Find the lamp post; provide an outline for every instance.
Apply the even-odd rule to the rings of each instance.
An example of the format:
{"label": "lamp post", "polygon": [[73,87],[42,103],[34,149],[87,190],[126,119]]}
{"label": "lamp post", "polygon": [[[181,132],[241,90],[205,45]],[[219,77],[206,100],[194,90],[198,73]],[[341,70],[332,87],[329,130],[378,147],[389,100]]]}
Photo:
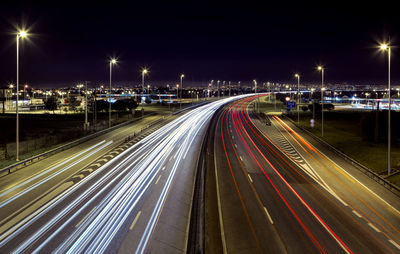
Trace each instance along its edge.
{"label": "lamp post", "polygon": [[176,84],[177,91],[176,94],[177,100],[179,97],[179,84]]}
{"label": "lamp post", "polygon": [[324,68],[322,66],[318,66],[318,70],[321,71],[321,118],[321,135],[323,138],[324,134],[324,96],[323,92],[324,90]]}
{"label": "lamp post", "polygon": [[109,63],[110,69],[110,74],[109,91],[108,101],[109,105],[109,129],[111,126],[111,100],[110,96],[111,98],[112,82],[112,66],[117,63],[117,60],[114,58],[112,58]]}
{"label": "lamp post", "polygon": [[[143,69],[142,70],[142,95],[144,95],[145,87],[144,82],[145,84],[145,76],[148,72],[149,71],[145,68]],[[143,102],[141,102],[142,106],[142,112],[143,110]]]}
{"label": "lamp post", "polygon": [[183,88],[183,82],[184,74],[181,74],[180,77],[180,86],[181,90],[179,91],[181,91],[180,96],[181,97],[180,100],[180,108],[181,110],[183,95],[182,97],[183,90],[182,92]]}
{"label": "lamp post", "polygon": [[381,43],[380,48],[382,51],[388,51],[388,175],[390,175],[391,171],[391,111],[391,81],[390,75],[391,67],[390,63],[391,59],[391,48],[386,44],[382,44]]}
{"label": "lamp post", "polygon": [[24,95],[23,93],[23,98],[25,101],[26,97],[26,94],[28,86],[26,83],[24,86],[24,92],[23,90]]}
{"label": "lamp post", "polygon": [[[255,93],[257,96],[257,81],[254,79],[253,81],[255,86],[254,91],[255,89]],[[258,103],[256,103],[256,109],[258,109],[258,105],[259,107]],[[257,98],[257,102],[259,101],[259,98]]]}
{"label": "lamp post", "polygon": [[217,90],[218,100],[220,96],[219,87],[220,80],[217,80]]}
{"label": "lamp post", "polygon": [[299,124],[299,108],[300,110],[299,105],[300,102],[299,97],[300,93],[299,89],[300,81],[300,75],[296,73],[295,76],[297,79],[298,86],[297,87],[297,113],[298,117],[297,121]]}
{"label": "lamp post", "polygon": [[16,38],[16,66],[17,64],[16,73],[16,161],[19,161],[19,106],[19,57],[19,40],[27,37],[27,32],[23,30],[22,30],[17,33]]}
{"label": "lamp post", "polygon": [[88,119],[88,102],[87,91],[88,93],[87,86],[87,81],[85,81],[85,131],[88,131],[89,124]]}

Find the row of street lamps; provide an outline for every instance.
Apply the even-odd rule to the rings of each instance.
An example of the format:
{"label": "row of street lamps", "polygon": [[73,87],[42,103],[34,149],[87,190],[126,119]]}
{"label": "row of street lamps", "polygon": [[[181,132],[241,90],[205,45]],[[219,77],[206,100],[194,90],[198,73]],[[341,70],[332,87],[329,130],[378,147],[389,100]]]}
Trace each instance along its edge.
{"label": "row of street lamps", "polygon": [[[16,35],[16,87],[17,91],[16,96],[16,160],[19,161],[19,106],[18,108],[19,100],[19,43],[20,39],[27,38],[28,34],[26,30],[19,30]],[[390,115],[391,107],[391,96],[390,71],[391,49],[388,44],[381,44],[379,48],[383,51],[388,52],[388,94],[389,92],[388,101],[388,176],[391,172],[391,113]],[[321,111],[321,136],[324,137],[324,99],[323,95],[324,87],[324,70],[323,66],[318,66],[317,68],[321,73],[321,102],[322,106]],[[110,101],[110,99],[112,88],[112,66],[117,63],[117,59],[113,58],[109,61],[110,71],[110,80],[108,96],[108,100]],[[300,75],[295,73],[297,80],[298,85],[297,90],[297,95],[298,123],[300,118],[299,113],[299,97]],[[183,81],[185,74],[180,74],[180,96],[182,100]],[[148,71],[145,67],[142,71],[142,88],[144,94],[144,78]],[[109,103],[109,127],[111,127],[111,103]],[[255,91],[257,94],[257,83],[254,79],[255,87]],[[217,81],[218,90],[219,92],[219,86],[220,80]],[[182,101],[180,101],[180,109],[182,106]],[[313,113],[315,112],[314,105],[313,107]],[[218,91],[218,99],[220,95]],[[142,108],[143,111],[143,105]],[[313,116],[314,119],[314,113]]]}
{"label": "row of street lamps", "polygon": [[[380,45],[380,50],[384,51],[384,52],[388,51],[388,156],[387,160],[388,168],[388,176],[391,172],[391,74],[391,49],[389,45],[384,43]],[[324,137],[324,70],[323,66],[317,66],[317,70],[321,72],[321,136]],[[299,122],[299,98],[300,90],[299,92],[300,80],[300,75],[296,73],[294,78],[297,78],[298,85],[297,90],[297,109],[298,117],[297,121]],[[315,105],[313,105],[313,121],[315,117]]]}

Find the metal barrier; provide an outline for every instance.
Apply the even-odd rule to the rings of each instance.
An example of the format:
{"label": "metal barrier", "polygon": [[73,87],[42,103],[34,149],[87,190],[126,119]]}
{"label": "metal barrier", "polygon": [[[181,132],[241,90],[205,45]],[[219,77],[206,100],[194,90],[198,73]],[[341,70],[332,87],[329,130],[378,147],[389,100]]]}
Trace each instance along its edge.
{"label": "metal barrier", "polygon": [[[138,118],[130,120],[100,131],[94,133],[83,137],[81,138],[66,144],[60,146],[40,154],[21,161],[6,167],[0,170],[0,175],[3,175],[6,171],[9,175],[14,169],[18,169],[22,167],[44,158],[48,156],[70,148],[86,141],[94,138],[121,127],[132,123],[139,120],[143,119],[144,117],[143,116]],[[151,113],[147,115],[146,116],[154,115],[156,113]]]}

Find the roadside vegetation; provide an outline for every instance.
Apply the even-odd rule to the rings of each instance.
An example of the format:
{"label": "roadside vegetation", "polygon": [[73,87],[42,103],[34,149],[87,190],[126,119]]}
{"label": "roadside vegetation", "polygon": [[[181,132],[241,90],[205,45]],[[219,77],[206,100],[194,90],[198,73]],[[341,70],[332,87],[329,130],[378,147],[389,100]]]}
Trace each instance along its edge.
{"label": "roadside vegetation", "polygon": [[[306,108],[300,111],[300,119],[299,126],[309,131],[339,150],[398,186],[400,186],[400,133],[396,131],[400,128],[400,113],[392,111],[392,170],[393,174],[387,178],[387,111],[382,111],[378,113],[375,111],[369,112],[345,110],[324,110],[324,137],[321,137],[321,114],[320,107],[316,106],[316,113],[315,126],[311,127],[310,122],[312,115],[312,109]],[[263,98],[260,104],[260,111],[264,113],[275,111],[274,104]],[[297,111],[284,113],[297,124]],[[285,107],[283,102],[277,101],[277,111],[285,111]]]}

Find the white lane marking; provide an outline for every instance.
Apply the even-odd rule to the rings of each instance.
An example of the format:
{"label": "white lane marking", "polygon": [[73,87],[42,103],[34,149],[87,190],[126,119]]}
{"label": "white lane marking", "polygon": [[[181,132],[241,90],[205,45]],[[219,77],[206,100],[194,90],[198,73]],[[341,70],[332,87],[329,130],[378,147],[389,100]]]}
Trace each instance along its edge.
{"label": "white lane marking", "polygon": [[75,225],[75,229],[76,228],[90,215],[96,207],[97,206],[93,207],[80,221]]}
{"label": "white lane marking", "polygon": [[267,215],[268,218],[271,224],[274,224],[272,219],[266,207],[264,205],[264,210]]}
{"label": "white lane marking", "polygon": [[[218,181],[218,173],[217,160],[216,149],[214,149],[214,164],[216,185],[217,199],[218,211],[220,228],[221,234],[222,244],[222,248],[223,254],[227,254],[227,249],[225,233],[223,219],[222,210],[220,193],[220,189]],[[216,147],[217,139],[214,139],[214,147]],[[215,132],[217,132],[218,128],[218,124],[217,124],[215,128]],[[220,114],[218,121],[219,122],[221,119],[222,114]]]}
{"label": "white lane marking", "polygon": [[370,223],[368,223],[369,226],[377,232],[380,233],[381,231],[376,227],[372,224]]}
{"label": "white lane marking", "polygon": [[[330,161],[336,166],[341,169],[342,172],[346,174],[353,179],[363,187],[384,203],[394,211],[400,214],[400,211],[398,210],[377,194],[373,191],[370,189],[360,181],[347,171],[336,163],[329,157],[323,153],[317,148],[306,140],[309,145],[311,146],[326,158]],[[295,131],[288,126],[293,132]]]}
{"label": "white lane marking", "polygon": [[159,175],[159,176],[156,181],[155,184],[159,184],[158,183],[162,175]]}
{"label": "white lane marking", "polygon": [[170,161],[171,161],[173,157],[171,156],[169,160]]}
{"label": "white lane marking", "polygon": [[135,217],[129,229],[130,230],[132,230],[137,222],[141,214],[141,211],[139,211]]}
{"label": "white lane marking", "polygon": [[251,182],[253,183],[253,181],[249,173],[248,176]]}
{"label": "white lane marking", "polygon": [[237,149],[237,144],[235,142],[235,146]]}
{"label": "white lane marking", "polygon": [[234,139],[234,136],[232,134],[232,139]]}
{"label": "white lane marking", "polygon": [[243,161],[243,158],[240,156],[239,156],[241,161]]}
{"label": "white lane marking", "polygon": [[362,217],[357,211],[353,210],[351,211],[360,218],[362,218]]}
{"label": "white lane marking", "polygon": [[166,166],[165,165],[162,169],[162,171],[165,170]]}
{"label": "white lane marking", "polygon": [[393,244],[396,248],[400,250],[400,245],[393,241],[394,240],[389,239],[388,241]]}

